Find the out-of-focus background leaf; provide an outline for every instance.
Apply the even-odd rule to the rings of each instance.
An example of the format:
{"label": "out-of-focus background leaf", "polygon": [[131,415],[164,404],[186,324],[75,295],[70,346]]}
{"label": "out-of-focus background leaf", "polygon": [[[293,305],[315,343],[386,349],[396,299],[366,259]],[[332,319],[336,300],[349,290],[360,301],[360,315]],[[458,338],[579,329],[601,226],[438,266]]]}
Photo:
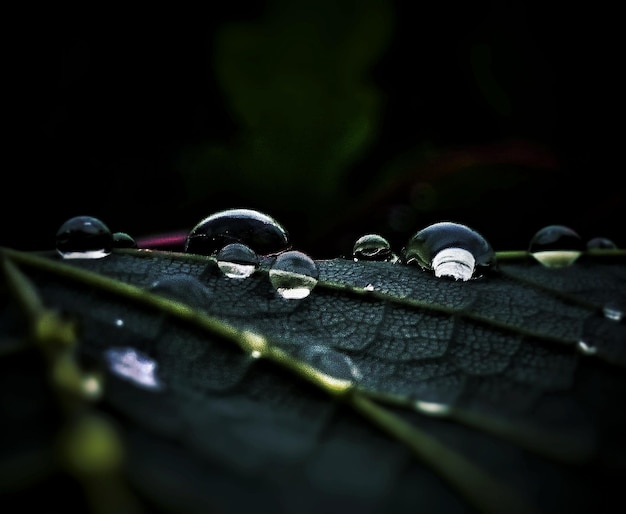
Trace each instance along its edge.
{"label": "out-of-focus background leaf", "polygon": [[8,59],[5,65],[7,150],[4,177],[2,245],[26,249],[51,248],[57,228],[71,215],[90,214],[135,237],[189,228],[203,217],[221,208],[245,206],[268,212],[288,227],[295,245],[321,259],[347,253],[356,237],[367,231],[379,231],[398,247],[417,229],[445,218],[464,222],[485,233],[497,250],[522,248],[537,229],[549,223],[569,224],[585,238],[607,236],[624,246],[621,212],[625,192],[620,180],[620,65],[616,7],[560,5],[535,1],[458,3],[384,1],[239,1],[139,9],[38,7],[9,15]]}

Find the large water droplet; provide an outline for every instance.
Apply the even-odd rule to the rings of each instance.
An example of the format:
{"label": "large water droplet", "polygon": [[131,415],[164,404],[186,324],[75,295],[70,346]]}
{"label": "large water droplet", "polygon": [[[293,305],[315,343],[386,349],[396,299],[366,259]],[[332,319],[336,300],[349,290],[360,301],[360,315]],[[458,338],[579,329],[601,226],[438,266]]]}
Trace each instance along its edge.
{"label": "large water droplet", "polygon": [[258,255],[268,255],[278,253],[289,248],[289,239],[287,231],[274,219],[266,214],[250,209],[230,209],[217,212],[201,220],[189,233],[185,242],[185,252],[206,255],[214,255],[225,246],[232,243],[241,243],[246,245]]}
{"label": "large water droplet", "polygon": [[247,246],[241,243],[232,243],[223,247],[217,254],[217,263],[219,268],[228,278],[241,279],[249,277],[257,269],[259,262],[258,256]]}
{"label": "large water droplet", "polygon": [[355,261],[361,260],[372,261],[377,261],[398,262],[398,257],[391,251],[391,246],[388,240],[379,234],[366,234],[357,239],[353,247],[352,254]]}
{"label": "large water droplet", "polygon": [[282,252],[276,258],[269,271],[269,278],[271,283],[281,297],[288,299],[301,299],[307,297],[311,292],[317,283],[319,275],[319,270],[317,265],[314,260],[307,255],[297,250]]}
{"label": "large water droplet", "polygon": [[362,378],[361,372],[348,355],[343,354],[329,347],[322,345],[311,345],[303,348],[299,356],[305,361],[322,372],[330,376],[344,380],[358,380]]}
{"label": "large water droplet", "polygon": [[584,244],[579,234],[569,227],[562,225],[549,225],[536,232],[529,243],[528,252],[539,262],[544,266],[553,268],[569,266],[580,256],[584,248]]}
{"label": "large water droplet", "polygon": [[587,249],[591,250],[596,249],[617,249],[617,244],[613,240],[603,237],[595,237],[589,240],[588,240],[586,245]]}
{"label": "large water droplet", "polygon": [[138,246],[134,238],[128,234],[124,232],[116,232],[112,234],[113,240],[113,248],[137,248]]}
{"label": "large water droplet", "polygon": [[411,237],[403,251],[404,261],[408,264],[417,264],[424,269],[433,270],[436,277],[449,277],[458,280],[466,281],[475,276],[476,272],[484,272],[495,265],[495,254],[489,242],[480,234],[466,225],[452,222],[438,222],[419,231]]}
{"label": "large water droplet", "polygon": [[121,377],[132,382],[140,387],[151,390],[159,390],[163,388],[163,384],[157,376],[156,371],[158,366],[156,362],[151,358],[130,347],[115,347],[108,349],[105,353],[105,357],[112,372]]}
{"label": "large water droplet", "polygon": [[68,259],[76,258],[85,259],[95,259],[105,257],[111,253],[113,245],[113,238],[110,229],[100,220],[94,217],[88,216],[77,216],[69,219],[61,225],[56,234],[56,250],[63,258]]}

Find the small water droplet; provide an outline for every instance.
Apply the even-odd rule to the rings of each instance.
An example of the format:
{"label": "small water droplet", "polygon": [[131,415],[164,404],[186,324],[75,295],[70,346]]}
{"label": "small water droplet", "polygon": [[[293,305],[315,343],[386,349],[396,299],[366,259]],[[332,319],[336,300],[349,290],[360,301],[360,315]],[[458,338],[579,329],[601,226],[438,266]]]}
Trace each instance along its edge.
{"label": "small water droplet", "polygon": [[538,262],[547,267],[555,268],[568,266],[575,262],[581,254],[584,248],[583,242],[579,234],[569,227],[561,225],[548,225],[535,233],[529,244],[528,251]]}
{"label": "small water droplet", "polygon": [[101,377],[97,375],[92,374],[88,374],[83,377],[82,383],[82,390],[86,397],[92,399],[98,399],[102,394],[103,390],[103,386]]}
{"label": "small water droplet", "polygon": [[137,248],[138,246],[134,238],[128,234],[124,232],[116,232],[112,234],[113,240],[113,248]]}
{"label": "small water droplet", "polygon": [[124,325],[124,320],[120,318],[117,318],[114,322],[115,326],[119,327],[123,327]]}
{"label": "small water droplet", "polygon": [[162,389],[163,385],[156,375],[156,371],[158,367],[157,363],[150,357],[142,353],[131,347],[118,347],[106,349],[105,356],[112,372],[121,377],[131,381],[140,387],[152,390],[157,390]]}
{"label": "small water droplet", "polygon": [[247,209],[229,209],[215,213],[200,221],[189,233],[185,242],[185,252],[213,256],[226,245],[233,243],[243,243],[259,255],[265,255],[276,254],[289,248],[289,239],[287,231],[274,219],[268,215],[255,210]]}
{"label": "small water droplet", "polygon": [[282,252],[276,258],[269,271],[269,278],[271,283],[281,297],[288,299],[302,299],[308,296],[316,285],[319,277],[319,270],[317,265],[313,259],[307,255],[297,250]]}
{"label": "small water droplet", "polygon": [[113,238],[110,229],[100,220],[94,217],[88,216],[77,216],[69,219],[61,225],[56,234],[56,251],[65,259],[95,259],[105,257],[111,253],[113,244]]}
{"label": "small water droplet", "polygon": [[262,353],[261,352],[257,350],[253,350],[250,355],[254,359],[259,359],[262,355]]}
{"label": "small water droplet", "polygon": [[590,250],[595,249],[617,249],[617,244],[613,240],[603,237],[595,237],[591,239],[586,243],[586,248]]}
{"label": "small water droplet", "polygon": [[243,279],[252,275],[257,268],[259,263],[259,258],[249,247],[241,243],[232,243],[223,247],[216,255],[218,267],[227,277],[237,279]]}
{"label": "small water droplet", "polygon": [[616,304],[609,303],[604,306],[603,311],[604,316],[608,319],[618,322],[622,320],[623,316],[623,310]]}
{"label": "small water droplet", "polygon": [[377,261],[395,263],[399,262],[399,257],[391,250],[391,246],[388,240],[379,234],[365,234],[356,240],[353,246],[352,255],[354,261]]}
{"label": "small water droplet", "polygon": [[451,407],[448,405],[440,403],[423,401],[419,400],[415,402],[415,406],[417,410],[423,413],[434,416],[445,416],[450,413]]}
{"label": "small water droplet", "polygon": [[365,234],[357,239],[353,247],[352,253],[354,260],[381,261],[388,261],[394,258],[391,250],[391,246],[388,240],[379,234]]}
{"label": "small water droplet", "polygon": [[324,345],[311,345],[303,348],[300,353],[300,357],[309,364],[325,374],[339,379],[352,381],[362,379],[362,374],[350,357]]}
{"label": "small water droplet", "polygon": [[148,291],[165,297],[169,299],[181,302],[193,307],[204,310],[212,299],[211,291],[195,277],[183,274],[177,274],[154,281],[147,289]]}
{"label": "small water droplet", "polygon": [[480,270],[480,274],[495,265],[495,253],[487,240],[480,234],[466,225],[452,222],[438,222],[419,231],[412,236],[403,250],[404,261],[408,264],[418,264],[422,269],[432,270],[437,277],[448,277],[458,280],[466,281],[478,275],[475,273]]}
{"label": "small water droplet", "polygon": [[580,352],[586,355],[595,355],[597,352],[597,347],[593,346],[582,340],[581,340],[577,343],[577,347]]}

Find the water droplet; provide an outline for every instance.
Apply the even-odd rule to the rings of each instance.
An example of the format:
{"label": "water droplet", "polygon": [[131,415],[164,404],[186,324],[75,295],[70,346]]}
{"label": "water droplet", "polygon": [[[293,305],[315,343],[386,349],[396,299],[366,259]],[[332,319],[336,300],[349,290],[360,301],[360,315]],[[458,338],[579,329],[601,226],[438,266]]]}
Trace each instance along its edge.
{"label": "water droplet", "polygon": [[586,245],[587,249],[617,249],[617,244],[610,239],[603,237],[594,237],[588,241]]}
{"label": "water droplet", "polygon": [[266,214],[250,209],[230,209],[217,212],[201,220],[189,233],[185,242],[185,252],[206,255],[214,255],[225,246],[232,243],[243,243],[257,254],[262,255],[276,254],[289,248],[289,239],[287,231],[274,219]]}
{"label": "water droplet", "polygon": [[114,322],[115,326],[119,327],[123,327],[124,325],[124,320],[120,318],[117,318]]}
{"label": "water droplet", "polygon": [[103,392],[103,386],[101,377],[98,375],[91,374],[87,374],[83,377],[82,384],[82,390],[84,395],[88,398],[94,400],[100,398]]}
{"label": "water droplet", "polygon": [[582,340],[580,340],[577,345],[578,350],[582,353],[586,355],[594,355],[598,352],[596,347],[589,344]]}
{"label": "water droplet", "polygon": [[148,291],[185,304],[204,310],[212,299],[211,291],[195,277],[183,274],[178,274],[154,281],[147,289]]}
{"label": "water droplet", "polygon": [[302,299],[308,296],[317,283],[319,275],[319,270],[317,265],[314,260],[307,255],[297,250],[282,252],[276,258],[269,271],[269,278],[273,286],[281,297],[288,299]]}
{"label": "water droplet", "polygon": [[162,389],[163,385],[156,375],[158,365],[153,359],[131,347],[118,347],[116,348],[109,348],[105,353],[105,357],[109,365],[112,372],[121,377],[131,381],[140,387],[152,390],[157,390]]}
{"label": "water droplet", "polygon": [[609,303],[604,306],[603,311],[604,316],[608,319],[618,322],[622,320],[623,316],[623,310],[617,305]]}
{"label": "water droplet", "polygon": [[137,248],[137,244],[134,238],[128,234],[124,232],[116,232],[112,234],[113,240],[113,248]]}
{"label": "water droplet", "polygon": [[249,277],[257,269],[259,262],[258,256],[247,246],[241,243],[232,243],[223,247],[216,255],[218,267],[228,278],[241,279]]}
{"label": "water droplet", "polygon": [[367,284],[364,288],[365,291],[370,291],[370,292],[375,290],[374,285],[370,283],[371,284]]}
{"label": "water droplet", "polygon": [[379,234],[366,234],[357,239],[353,247],[352,255],[355,261],[361,260],[372,261],[377,261],[398,262],[398,257],[391,251],[391,246],[388,240]]}
{"label": "water droplet", "polygon": [[584,248],[582,240],[578,233],[568,227],[561,225],[548,225],[535,233],[531,240],[527,251],[539,262],[545,266],[554,268],[569,266],[580,256]]}
{"label": "water droplet", "polygon": [[419,231],[411,237],[403,251],[404,260],[408,265],[417,264],[424,269],[433,270],[436,277],[450,277],[456,280],[466,281],[473,277],[477,271],[485,271],[495,265],[495,253],[487,240],[480,234],[466,225],[452,222],[438,222]]}
{"label": "water droplet", "polygon": [[442,403],[422,401],[418,400],[415,404],[416,409],[421,412],[433,416],[439,416],[444,417],[449,414],[451,410],[451,406]]}
{"label": "water droplet", "polygon": [[350,358],[350,357],[324,345],[311,345],[303,348],[299,355],[302,359],[320,371],[332,377],[344,380],[360,380],[362,376],[360,371]]}
{"label": "water droplet", "polygon": [[63,258],[68,259],[78,258],[83,259],[95,259],[105,257],[111,253],[113,242],[112,234],[109,228],[100,220],[94,217],[88,216],[77,216],[69,219],[61,225],[56,234],[56,250]]}

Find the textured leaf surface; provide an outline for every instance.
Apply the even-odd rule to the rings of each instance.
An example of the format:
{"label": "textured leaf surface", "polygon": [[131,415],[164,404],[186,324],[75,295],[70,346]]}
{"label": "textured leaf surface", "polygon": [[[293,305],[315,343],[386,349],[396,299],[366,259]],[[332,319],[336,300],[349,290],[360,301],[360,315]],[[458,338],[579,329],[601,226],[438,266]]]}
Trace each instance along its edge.
{"label": "textured leaf surface", "polygon": [[[6,251],[0,323],[3,437],[0,479],[10,498],[28,504],[36,490],[48,495],[52,503],[87,502],[90,509],[107,512],[118,503],[129,511],[166,512],[247,512],[252,509],[279,512],[587,512],[621,496],[610,481],[625,469],[626,332],[623,321],[604,316],[604,307],[626,308],[626,269],[622,252],[583,256],[569,268],[547,269],[528,258],[502,259],[496,272],[477,280],[455,283],[404,265],[339,259],[317,261],[321,278],[310,296],[299,301],[279,298],[268,279],[269,258],[253,276],[244,280],[227,279],[209,257],[150,251],[119,251],[104,259],[61,262],[55,254],[28,254]],[[46,310],[58,311],[77,326],[76,358],[84,372],[103,372],[103,396],[83,407],[112,421],[125,456],[114,477],[128,489],[127,495],[93,495],[89,473],[74,473],[80,480],[68,480],[51,448],[69,415],[54,400],[55,383],[40,349],[24,343],[30,330],[25,290],[30,290]],[[113,372],[109,350],[132,349],[153,362],[155,387]]]}

